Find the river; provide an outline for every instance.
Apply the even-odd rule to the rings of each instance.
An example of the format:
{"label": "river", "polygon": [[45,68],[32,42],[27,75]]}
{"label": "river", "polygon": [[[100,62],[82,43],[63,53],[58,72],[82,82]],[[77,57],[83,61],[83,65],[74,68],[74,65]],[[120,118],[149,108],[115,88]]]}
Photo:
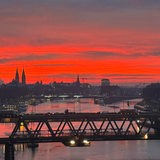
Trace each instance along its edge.
{"label": "river", "polygon": [[[159,145],[160,147],[160,141],[156,140],[150,140],[146,141],[144,140],[142,141],[109,141],[91,142],[91,147],[66,147],[60,143],[41,143],[38,148],[34,149],[29,148],[20,146],[18,146],[15,152],[15,160],[73,160],[159,160],[160,158]],[[83,99],[75,100],[67,100],[52,102],[48,101],[42,104],[35,106],[29,106],[27,112],[30,113],[40,113],[49,112],[53,113],[58,112],[64,112],[65,108],[72,112],[104,112],[108,111],[113,112],[118,112],[122,108],[133,108],[134,104],[140,99],[132,100],[130,102],[130,107],[126,101],[116,103],[111,105],[121,106],[118,108],[114,108],[107,106],[98,105],[93,103],[93,99]],[[0,136],[1,136],[10,130],[11,126],[6,125],[4,124],[0,124]],[[2,144],[0,147],[0,160],[4,160],[4,147]]]}

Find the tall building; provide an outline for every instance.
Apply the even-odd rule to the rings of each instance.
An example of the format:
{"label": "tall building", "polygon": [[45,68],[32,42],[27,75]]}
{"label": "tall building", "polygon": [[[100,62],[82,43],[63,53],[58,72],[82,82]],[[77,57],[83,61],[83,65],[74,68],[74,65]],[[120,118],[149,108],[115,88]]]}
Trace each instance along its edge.
{"label": "tall building", "polygon": [[108,79],[102,79],[101,82],[101,86],[110,86],[110,80]]}
{"label": "tall building", "polygon": [[16,83],[19,83],[19,74],[18,69],[16,69],[15,80]]}
{"label": "tall building", "polygon": [[22,75],[22,84],[26,84],[26,77],[24,69],[23,68]]}
{"label": "tall building", "polygon": [[78,74],[76,84],[79,85],[80,85],[80,79]]}

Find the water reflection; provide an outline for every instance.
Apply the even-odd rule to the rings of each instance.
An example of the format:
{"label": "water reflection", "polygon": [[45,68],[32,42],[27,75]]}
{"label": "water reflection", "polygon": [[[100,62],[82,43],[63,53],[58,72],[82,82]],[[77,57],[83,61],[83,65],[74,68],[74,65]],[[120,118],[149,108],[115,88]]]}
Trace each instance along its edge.
{"label": "water reflection", "polygon": [[34,150],[27,149],[23,152],[17,152],[16,155],[16,160],[26,159],[35,160],[50,160],[54,159],[61,160],[109,160],[158,160],[159,158],[159,152],[158,147],[160,143],[159,141],[113,141],[111,142],[108,141],[104,142],[93,142],[91,146],[92,147],[77,147],[75,148],[65,147],[61,144],[60,143],[40,144],[39,148],[33,151]]}
{"label": "water reflection", "polygon": [[[41,143],[38,148],[32,149],[25,146],[24,150],[19,150],[15,151],[15,159],[18,160],[56,160],[159,160],[159,151],[160,141],[151,140],[153,141],[148,141],[142,140],[144,141],[109,141],[91,142],[91,147],[73,147],[75,148],[66,147],[60,143]],[[27,112],[29,113],[33,112],[38,113],[49,112],[53,113],[58,112],[64,112],[65,109],[69,109],[69,111],[74,112],[99,112],[118,111],[119,108],[115,109],[105,106],[97,105],[93,103],[93,99],[82,99],[81,101],[69,102],[62,101],[53,103],[49,101],[43,104],[39,104],[38,106],[29,106]],[[1,136],[10,131],[12,126],[11,124],[0,124],[0,134]],[[120,106],[120,108],[129,108],[125,101],[123,102],[116,103],[112,105]],[[0,145],[0,160],[4,160],[4,146]],[[139,100],[134,100],[136,101],[132,101],[130,108]]]}

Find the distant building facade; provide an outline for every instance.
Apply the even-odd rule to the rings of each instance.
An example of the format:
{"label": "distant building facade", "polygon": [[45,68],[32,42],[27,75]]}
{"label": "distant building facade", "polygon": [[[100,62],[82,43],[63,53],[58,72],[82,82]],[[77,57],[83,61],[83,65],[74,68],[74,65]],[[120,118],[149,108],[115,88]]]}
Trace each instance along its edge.
{"label": "distant building facade", "polygon": [[101,82],[101,86],[110,86],[110,80],[108,79],[102,79]]}
{"label": "distant building facade", "polygon": [[91,85],[87,83],[81,83],[80,81],[80,77],[78,74],[77,77],[74,82],[70,83],[66,83],[62,82],[58,83],[59,82],[54,82],[51,84],[54,89],[54,93],[57,95],[62,94],[75,95],[73,94],[86,95],[90,94],[91,90]]}

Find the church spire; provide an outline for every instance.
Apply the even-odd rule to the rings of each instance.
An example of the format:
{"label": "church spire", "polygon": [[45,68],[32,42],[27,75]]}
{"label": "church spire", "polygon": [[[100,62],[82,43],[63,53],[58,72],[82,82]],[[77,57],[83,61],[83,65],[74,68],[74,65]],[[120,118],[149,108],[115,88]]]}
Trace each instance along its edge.
{"label": "church spire", "polygon": [[78,84],[80,84],[80,79],[78,74],[76,84],[80,85]]}
{"label": "church spire", "polygon": [[22,84],[26,84],[26,78],[24,69],[23,68],[22,75]]}
{"label": "church spire", "polygon": [[18,67],[16,70],[15,78],[15,82],[18,83],[19,83],[19,76]]}

